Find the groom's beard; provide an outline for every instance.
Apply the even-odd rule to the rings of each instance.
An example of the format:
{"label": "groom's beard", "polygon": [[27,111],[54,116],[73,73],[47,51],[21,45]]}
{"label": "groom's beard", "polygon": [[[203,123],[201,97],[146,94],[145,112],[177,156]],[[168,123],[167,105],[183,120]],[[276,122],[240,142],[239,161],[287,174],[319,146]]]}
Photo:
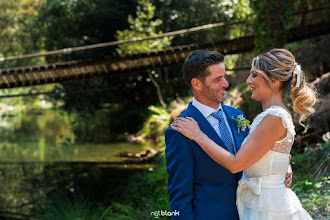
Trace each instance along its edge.
{"label": "groom's beard", "polygon": [[[209,86],[205,83],[203,83],[203,87],[204,87],[202,91],[203,96],[214,103],[220,104],[221,103],[225,100],[225,94],[219,93],[219,89],[215,89]],[[222,89],[223,91],[225,90],[223,89]]]}

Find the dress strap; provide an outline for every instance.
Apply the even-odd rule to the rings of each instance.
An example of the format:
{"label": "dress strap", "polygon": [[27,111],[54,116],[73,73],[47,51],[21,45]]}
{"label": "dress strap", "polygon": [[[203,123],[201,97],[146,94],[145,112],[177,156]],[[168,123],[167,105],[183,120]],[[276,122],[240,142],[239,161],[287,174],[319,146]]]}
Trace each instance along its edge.
{"label": "dress strap", "polygon": [[263,117],[264,117],[269,114],[272,115],[279,117],[282,119],[282,123],[284,127],[289,131],[287,132],[294,136],[296,134],[294,128],[295,130],[295,127],[292,120],[291,115],[283,108],[279,106],[271,106],[271,107],[267,109],[262,113],[264,114]]}

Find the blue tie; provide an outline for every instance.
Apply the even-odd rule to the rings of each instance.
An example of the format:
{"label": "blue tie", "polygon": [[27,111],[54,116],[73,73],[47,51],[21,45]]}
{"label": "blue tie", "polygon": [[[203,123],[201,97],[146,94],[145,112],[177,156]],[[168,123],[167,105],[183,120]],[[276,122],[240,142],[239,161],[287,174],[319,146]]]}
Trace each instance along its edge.
{"label": "blue tie", "polygon": [[232,141],[230,132],[224,120],[224,118],[223,113],[221,109],[218,110],[220,111],[212,113],[211,115],[219,121],[219,126],[220,136],[223,141],[225,144],[229,152],[235,154],[235,147],[233,141]]}

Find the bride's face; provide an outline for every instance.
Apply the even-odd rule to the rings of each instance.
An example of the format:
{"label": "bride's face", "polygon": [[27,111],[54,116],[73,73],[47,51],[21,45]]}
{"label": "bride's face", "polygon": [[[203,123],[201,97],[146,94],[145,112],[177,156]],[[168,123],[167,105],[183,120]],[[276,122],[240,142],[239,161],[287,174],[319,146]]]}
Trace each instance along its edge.
{"label": "bride's face", "polygon": [[256,71],[256,70],[252,68],[250,72],[250,74],[246,81],[246,83],[250,86],[252,94],[251,97],[254,100],[258,101],[262,101],[268,98],[272,95],[273,90],[268,86],[263,76],[257,72]]}

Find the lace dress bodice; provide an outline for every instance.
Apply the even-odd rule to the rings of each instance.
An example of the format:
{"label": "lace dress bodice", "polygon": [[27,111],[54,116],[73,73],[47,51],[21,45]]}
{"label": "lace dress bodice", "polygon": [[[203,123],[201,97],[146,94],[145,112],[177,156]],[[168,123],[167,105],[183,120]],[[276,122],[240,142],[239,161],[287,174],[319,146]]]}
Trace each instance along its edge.
{"label": "lace dress bodice", "polygon": [[275,143],[271,150],[266,153],[260,160],[250,167],[243,171],[244,178],[266,176],[271,175],[286,174],[288,169],[289,161],[289,156],[294,140],[295,132],[293,123],[290,114],[283,108],[279,106],[272,106],[255,117],[250,127],[250,131],[248,136],[244,140],[242,145],[246,142],[266,115],[273,115],[281,118],[283,125],[287,130],[286,136],[282,140],[275,142]]}
{"label": "lace dress bodice", "polygon": [[311,216],[303,208],[299,200],[293,191],[284,185],[285,176],[288,170],[289,162],[289,155],[294,139],[295,134],[294,127],[290,114],[283,108],[278,106],[272,106],[261,113],[255,118],[250,128],[249,134],[246,138],[243,143],[251,136],[266,115],[273,115],[282,119],[282,124],[287,130],[286,136],[282,140],[275,142],[273,147],[257,162],[250,167],[243,171],[243,175],[241,179],[238,183],[237,194],[237,209],[241,220],[312,220]]}

